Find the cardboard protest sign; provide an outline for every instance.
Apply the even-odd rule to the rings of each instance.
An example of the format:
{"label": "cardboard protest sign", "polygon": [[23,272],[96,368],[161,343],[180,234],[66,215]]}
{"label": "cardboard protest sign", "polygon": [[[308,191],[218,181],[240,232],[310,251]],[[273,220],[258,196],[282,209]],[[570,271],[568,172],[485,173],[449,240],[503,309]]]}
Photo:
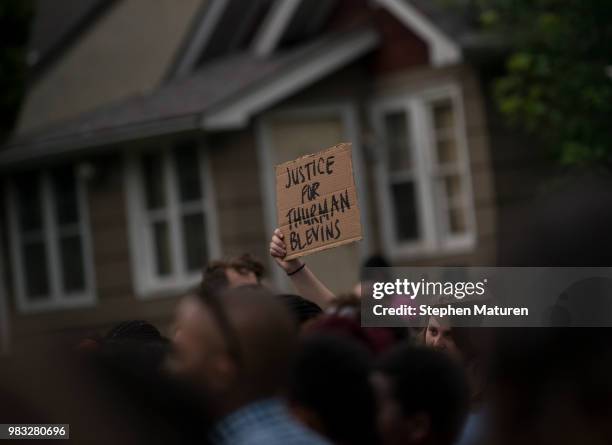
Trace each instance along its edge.
{"label": "cardboard protest sign", "polygon": [[341,143],[318,153],[312,154],[276,166],[277,219],[279,227],[283,233],[287,249],[286,261],[292,259],[362,239],[360,214],[353,174],[351,143]]}

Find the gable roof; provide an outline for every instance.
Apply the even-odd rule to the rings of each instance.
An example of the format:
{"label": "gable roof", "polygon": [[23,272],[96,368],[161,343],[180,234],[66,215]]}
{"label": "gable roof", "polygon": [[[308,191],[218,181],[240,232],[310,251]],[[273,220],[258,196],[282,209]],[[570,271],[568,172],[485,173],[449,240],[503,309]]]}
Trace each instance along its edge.
{"label": "gable roof", "polygon": [[[473,8],[467,0],[461,0],[453,7],[443,4],[438,0],[373,0],[373,2],[385,8],[401,22],[413,31],[429,45],[431,63],[436,66],[460,62],[462,57],[461,42],[463,35],[471,32],[473,23],[472,16]],[[307,0],[279,0],[265,21],[253,45],[254,51],[261,56],[271,55],[286,32],[292,32],[290,24],[297,14],[301,6],[307,5]],[[333,7],[335,2],[327,1],[317,2],[317,8],[323,10]],[[314,13],[310,9],[309,16]]]}
{"label": "gable roof", "polygon": [[[190,75],[172,80],[151,94],[133,96],[83,114],[76,118],[15,137],[0,154],[0,168],[48,157],[78,153],[87,148],[107,146],[123,141],[182,131],[204,129],[213,131],[238,128],[246,124],[252,116],[358,58],[377,46],[380,40],[376,31],[369,25],[328,34],[309,43],[283,50],[276,49],[290,25],[302,0],[274,0],[267,19],[263,21],[250,49],[215,59]],[[442,6],[437,0],[370,0],[386,9],[423,39],[429,45],[432,64],[440,65],[461,61],[463,45],[473,35],[474,11],[468,5],[469,0],[461,0],[457,8],[450,9]],[[203,16],[208,33],[213,32],[230,0],[210,0]],[[197,62],[198,52],[194,49],[183,72],[187,73],[191,65]],[[207,37],[203,34],[195,47],[204,46]],[[270,0],[260,0],[259,5],[269,4]],[[326,0],[330,8],[336,0]]]}
{"label": "gable roof", "polygon": [[194,26],[187,38],[184,46],[177,58],[176,65],[171,72],[174,76],[186,76],[203,64],[220,57],[247,49],[255,34],[262,26],[261,24],[276,4],[275,0],[250,0],[246,2],[239,0],[208,0],[201,8],[200,12],[194,21]]}
{"label": "gable roof", "polygon": [[35,79],[38,76],[65,52],[78,38],[85,31],[117,2],[117,0],[36,0],[34,17],[31,28],[28,46],[28,55]]}
{"label": "gable roof", "polygon": [[241,125],[254,113],[283,99],[296,90],[314,82],[335,70],[362,56],[377,46],[379,40],[378,33],[369,27],[360,27],[351,31],[329,35],[291,51],[275,55],[269,58],[260,58],[248,52],[230,56],[211,64],[189,77],[170,83],[151,94],[132,97],[82,115],[75,119],[27,134],[16,136],[0,154],[0,166],[5,167],[35,159],[79,152],[85,148],[106,145],[132,139],[200,128],[218,129]]}
{"label": "gable roof", "polygon": [[[236,35],[242,35],[243,27],[239,27],[229,19],[236,18],[238,12],[242,22],[251,21],[258,13],[261,20],[252,36],[251,49],[258,56],[267,57],[273,54],[286,38],[290,37],[304,27],[319,27],[338,4],[338,0],[319,0],[315,1],[299,0],[252,0],[245,6],[236,7],[237,0],[210,0],[203,9],[177,63],[174,74],[180,76],[192,71],[207,50],[215,36],[227,42],[236,40]],[[459,0],[453,5],[445,4],[443,0],[369,0],[373,6],[377,5],[385,8],[402,23],[413,31],[428,44],[430,49],[431,63],[436,66],[459,62],[462,56],[462,39],[473,31],[475,9],[469,0]]]}
{"label": "gable roof", "polygon": [[462,58],[462,52],[460,44],[448,33],[449,28],[444,29],[440,27],[438,21],[444,22],[448,21],[448,14],[446,14],[445,9],[436,4],[438,0],[376,0],[379,4],[387,9],[391,13],[401,22],[426,42],[429,48],[430,60],[433,66],[438,66],[460,62]]}

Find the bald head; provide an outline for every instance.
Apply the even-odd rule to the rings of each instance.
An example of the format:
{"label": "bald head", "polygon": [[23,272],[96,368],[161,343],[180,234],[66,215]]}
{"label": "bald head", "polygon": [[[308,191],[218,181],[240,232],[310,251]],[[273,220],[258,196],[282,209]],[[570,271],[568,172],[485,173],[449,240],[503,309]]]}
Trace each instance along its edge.
{"label": "bald head", "polygon": [[267,290],[260,286],[244,286],[226,290],[223,294],[197,292],[182,299],[176,314],[173,359],[171,368],[203,389],[218,411],[227,411],[250,401],[275,395],[286,383],[297,342],[297,327],[287,308]]}

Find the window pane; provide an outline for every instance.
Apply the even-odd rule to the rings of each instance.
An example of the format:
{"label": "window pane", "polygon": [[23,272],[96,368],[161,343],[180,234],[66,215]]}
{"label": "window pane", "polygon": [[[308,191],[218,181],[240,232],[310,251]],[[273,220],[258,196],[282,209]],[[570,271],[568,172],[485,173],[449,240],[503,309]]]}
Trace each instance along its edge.
{"label": "window pane", "polygon": [[413,182],[406,182],[392,185],[392,196],[395,212],[397,236],[399,241],[415,240],[419,237],[415,187]]}
{"label": "window pane", "polygon": [[455,164],[458,160],[458,153],[456,141],[454,138],[445,138],[438,141],[436,145],[437,149],[438,163],[442,165],[447,164]]}
{"label": "window pane", "polygon": [[60,254],[61,258],[63,290],[68,293],[72,292],[83,291],[85,287],[84,259],[83,256],[81,238],[77,235],[60,239]]}
{"label": "window pane", "polygon": [[461,181],[461,177],[458,175],[454,175],[452,176],[448,176],[443,179],[444,181],[445,192],[447,197],[448,202],[455,203],[459,201],[461,197],[461,187],[462,189]]}
{"label": "window pane", "polygon": [[432,103],[432,108],[434,124],[436,130],[445,130],[454,128],[455,117],[451,99],[443,99]]}
{"label": "window pane", "polygon": [[405,170],[411,168],[410,149],[410,143],[407,116],[404,111],[396,111],[385,115],[384,119],[385,135],[388,152],[388,167],[391,172]]}
{"label": "window pane", "polygon": [[183,216],[183,229],[185,260],[188,271],[200,270],[203,266],[206,259],[207,248],[204,215],[201,213],[197,213]]}
{"label": "window pane", "polygon": [[196,148],[189,147],[178,149],[175,154],[177,174],[176,175],[179,185],[179,193],[181,202],[187,202],[201,199],[202,191],[200,177],[200,166],[198,154]]}
{"label": "window pane", "polygon": [[40,193],[40,185],[38,175],[21,175],[15,179],[14,184],[15,185],[19,224],[22,231],[37,231],[42,229],[42,203]]}
{"label": "window pane", "polygon": [[449,230],[451,234],[456,235],[460,234],[465,233],[467,228],[466,215],[465,209],[461,207],[451,207],[449,210]]}
{"label": "window pane", "polygon": [[47,272],[47,264],[46,249],[43,242],[36,242],[32,243],[25,243],[23,246],[23,262],[26,296],[32,300],[39,300],[48,298],[49,292],[49,282]]}
{"label": "window pane", "polygon": [[161,276],[170,274],[172,270],[169,237],[168,223],[164,222],[157,222],[152,224],[154,245],[156,273]]}
{"label": "window pane", "polygon": [[76,187],[76,178],[72,167],[64,167],[66,168],[57,169],[52,172],[51,177],[53,188],[58,224],[60,225],[73,224],[79,221],[77,194]]}
{"label": "window pane", "polygon": [[165,189],[165,180],[163,168],[163,159],[161,154],[149,154],[142,157],[142,165],[144,181],[144,185],[146,201],[146,205],[148,209],[154,209],[163,208],[166,202]]}

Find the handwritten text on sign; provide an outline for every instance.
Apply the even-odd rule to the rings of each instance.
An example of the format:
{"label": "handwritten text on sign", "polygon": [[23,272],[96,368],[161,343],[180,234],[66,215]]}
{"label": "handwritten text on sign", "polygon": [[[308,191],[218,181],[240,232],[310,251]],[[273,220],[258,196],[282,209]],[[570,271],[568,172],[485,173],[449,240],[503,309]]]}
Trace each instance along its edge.
{"label": "handwritten text on sign", "polygon": [[305,156],[276,166],[277,215],[279,226],[284,235],[287,248],[287,260],[362,239],[360,216],[353,174],[351,143],[342,143],[321,152]]}

